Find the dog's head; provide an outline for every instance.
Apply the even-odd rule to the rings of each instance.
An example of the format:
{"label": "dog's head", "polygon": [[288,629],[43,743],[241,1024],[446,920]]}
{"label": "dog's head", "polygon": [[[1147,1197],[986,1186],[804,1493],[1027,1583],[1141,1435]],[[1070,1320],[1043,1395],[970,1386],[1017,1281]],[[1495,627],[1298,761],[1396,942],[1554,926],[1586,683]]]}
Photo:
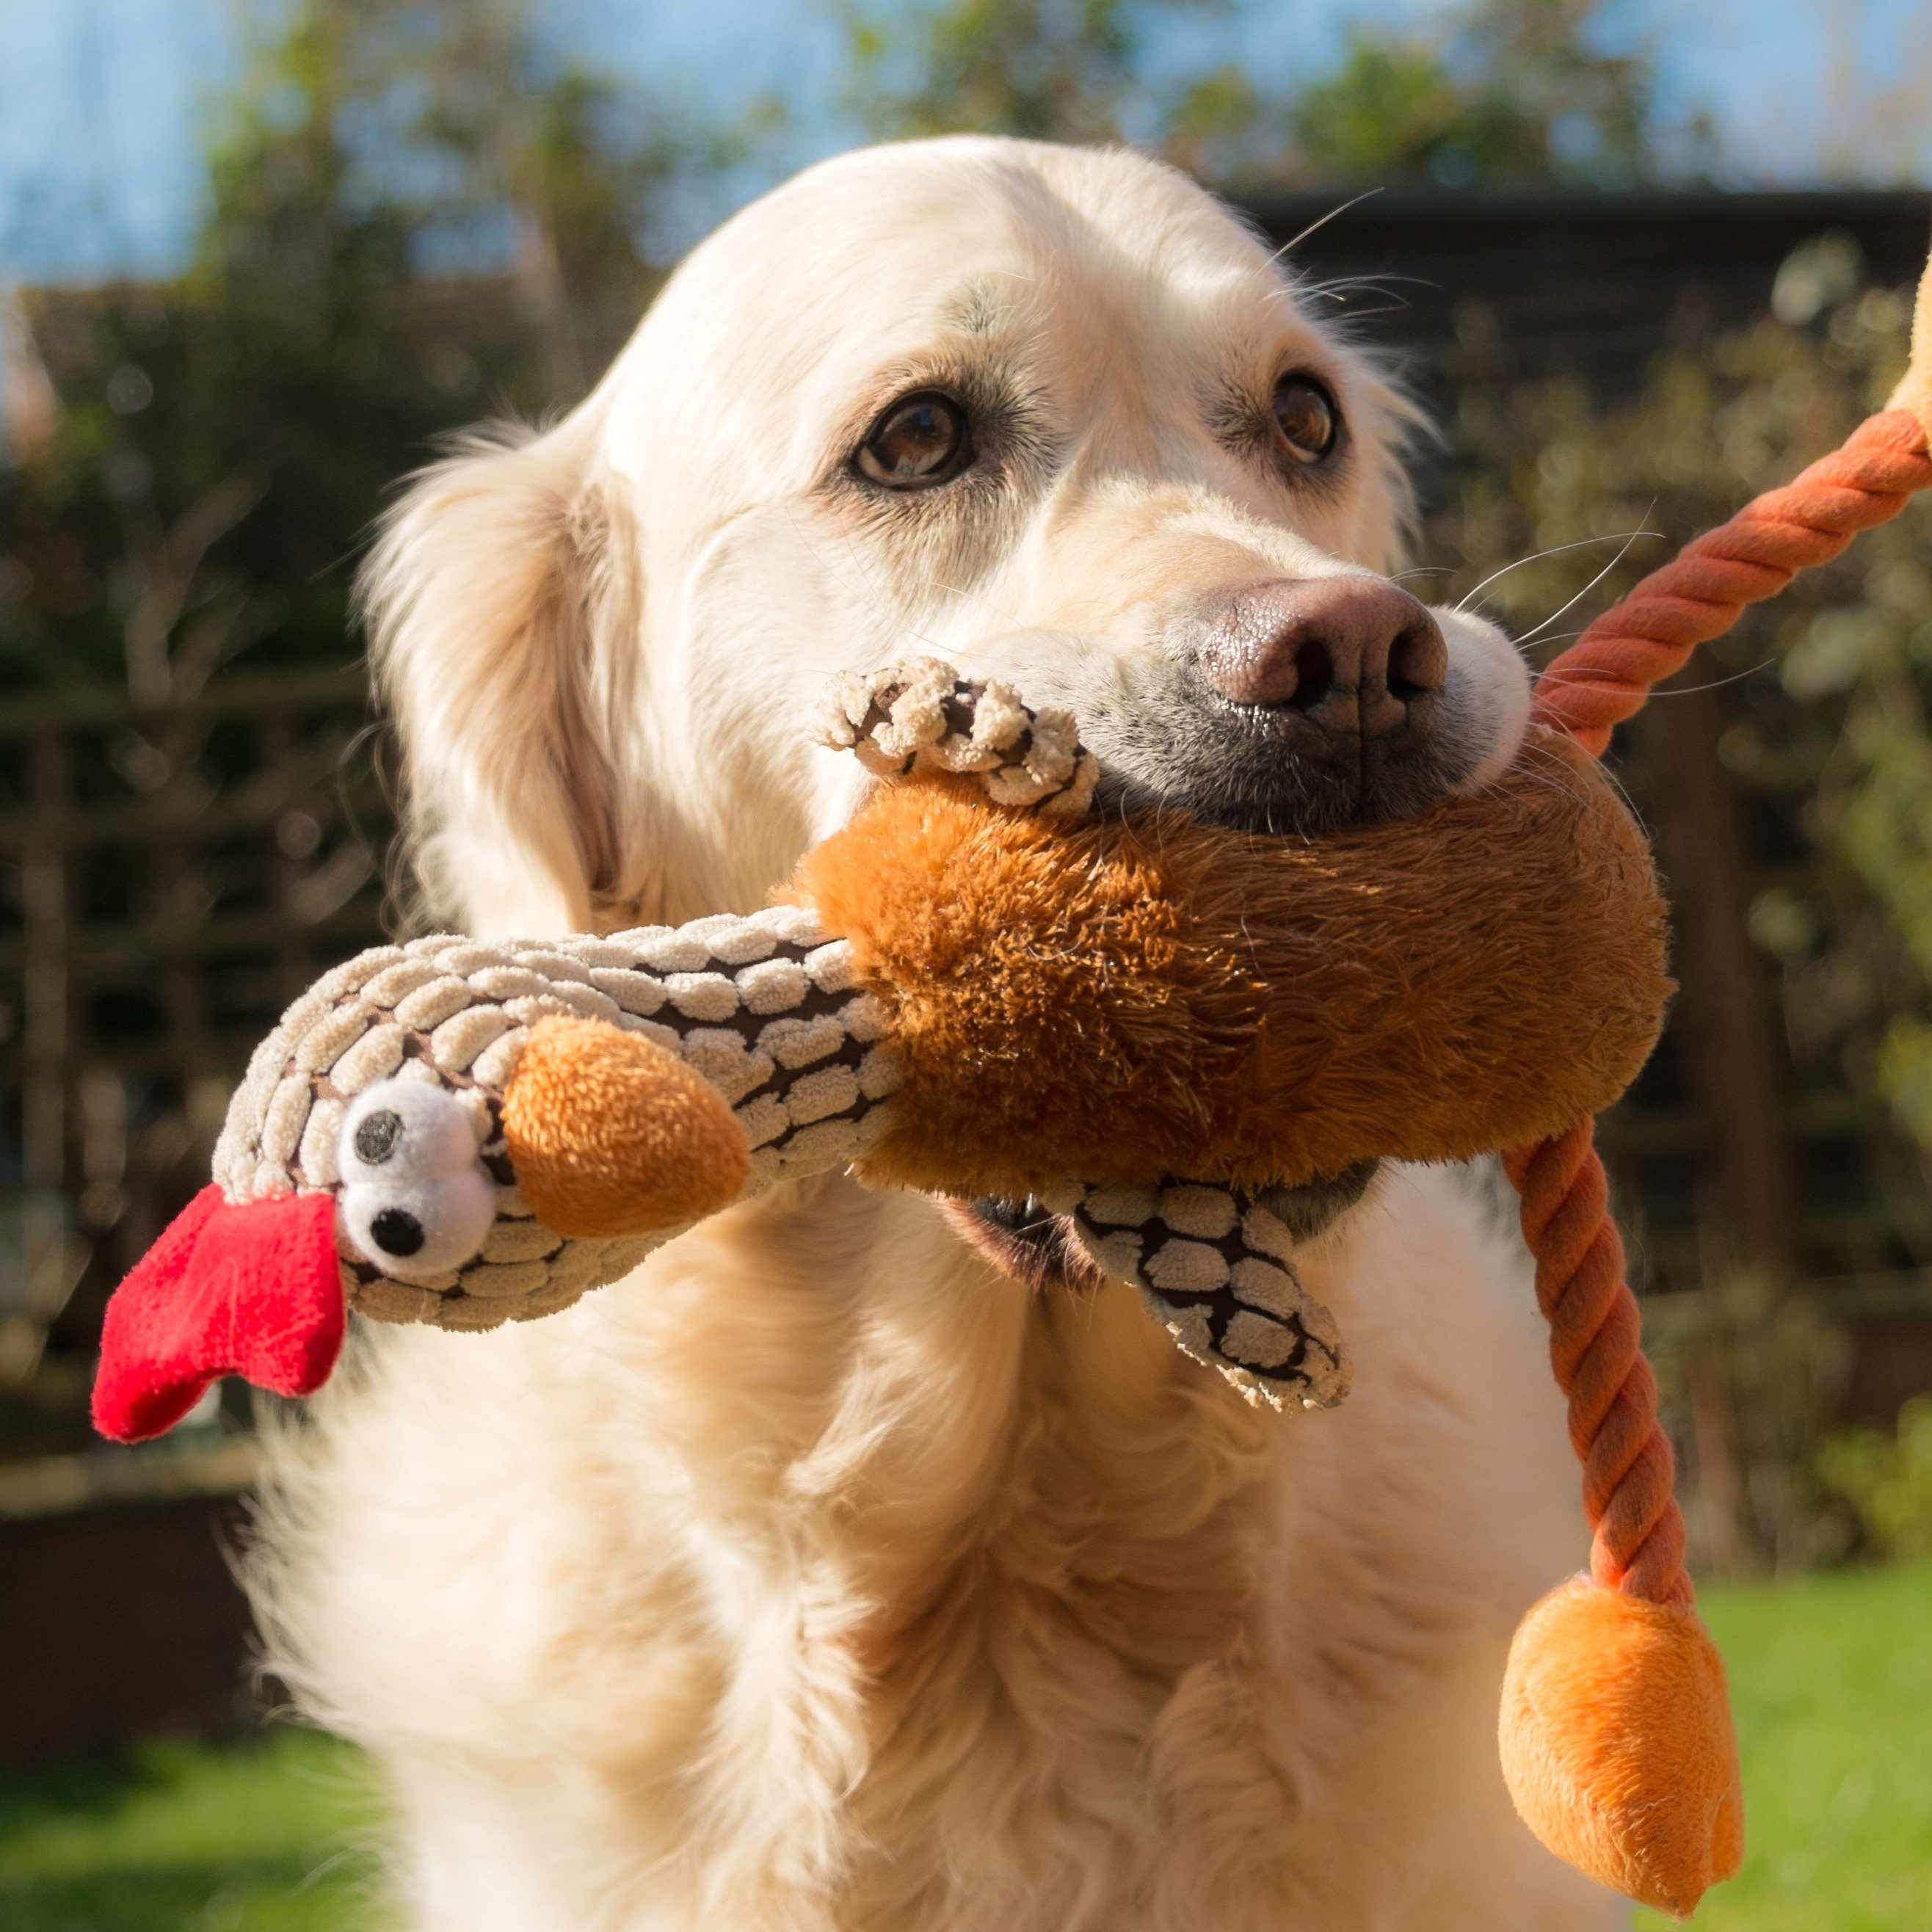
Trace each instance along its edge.
{"label": "dog's head", "polygon": [[368,576],[375,656],[405,739],[422,868],[436,909],[485,932],[532,932],[688,916],[754,903],[851,806],[860,777],[850,761],[812,747],[806,724],[830,676],[918,650],[1073,709],[1118,799],[1168,800],[1228,824],[1304,830],[1404,812],[1492,777],[1515,750],[1528,706],[1524,673],[1506,640],[1479,620],[1424,606],[1392,580],[1404,532],[1403,406],[1364,356],[1318,322],[1276,257],[1214,200],[1167,169],[1129,154],[964,138],[869,150],[819,166],[736,217],[688,258],[592,396],[544,435],[476,446],[421,478],[392,520]]}

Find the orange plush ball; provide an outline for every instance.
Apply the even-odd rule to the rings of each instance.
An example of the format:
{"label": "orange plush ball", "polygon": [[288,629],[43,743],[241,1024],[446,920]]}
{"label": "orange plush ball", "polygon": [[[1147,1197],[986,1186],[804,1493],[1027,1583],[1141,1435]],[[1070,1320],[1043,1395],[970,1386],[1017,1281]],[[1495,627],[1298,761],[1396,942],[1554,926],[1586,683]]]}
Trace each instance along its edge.
{"label": "orange plush ball", "polygon": [[1679,1918],[1688,1917],[1710,1885],[1735,1875],[1742,1858],[1743,1811],[1737,1752],[1722,1662],[1696,1614],[1687,1604],[1659,1604],[1578,1579],[1546,1596],[1522,1621],[1510,1648],[1498,1732],[1504,1777],[1520,1814],[1547,1847],[1602,1883]]}

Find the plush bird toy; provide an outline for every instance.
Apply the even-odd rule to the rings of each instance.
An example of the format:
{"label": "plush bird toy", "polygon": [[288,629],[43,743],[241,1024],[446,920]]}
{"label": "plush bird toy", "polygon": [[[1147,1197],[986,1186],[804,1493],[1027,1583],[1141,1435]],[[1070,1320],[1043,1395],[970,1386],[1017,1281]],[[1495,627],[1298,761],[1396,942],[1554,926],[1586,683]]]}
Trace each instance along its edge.
{"label": "plush bird toy", "polygon": [[376,1318],[480,1329],[559,1310],[703,1217],[780,1180],[849,1166],[867,1181],[1023,1202],[1065,1217],[1096,1266],[1138,1288],[1180,1342],[1257,1401],[1326,1407],[1346,1393],[1347,1357],[1334,1322],[1296,1276],[1297,1185],[1357,1173],[1377,1159],[1450,1160],[1533,1138],[1608,1102],[1647,1056],[1666,995],[1662,909],[1642,839],[1588,761],[1555,739],[1536,740],[1497,786],[1408,822],[1308,843],[1206,829],[1175,813],[1127,821],[1088,812],[1096,770],[1067,718],[922,660],[842,687],[829,730],[887,778],[848,827],[806,857],[786,902],[761,912],[592,937],[493,944],[442,934],[369,951],[324,976],[262,1046],[235,1096],[207,1188],[128,1279],[110,1308],[95,1413],[106,1433],[127,1438],[169,1427],[225,1372],[293,1394],[318,1386],[340,1343],[345,1306]]}
{"label": "plush bird toy", "polygon": [[1544,673],[1524,751],[1496,784],[1403,821],[1300,842],[1206,828],[1168,811],[1124,818],[1088,810],[1096,771],[1069,718],[922,661],[841,686],[826,736],[856,752],[882,782],[848,827],[807,856],[781,903],[761,912],[602,935],[514,944],[440,935],[370,952],[324,976],[254,1055],[215,1154],[215,1177],[130,1275],[110,1306],[94,1401],[98,1426],[122,1441],[164,1431],[226,1372],[291,1396],[319,1388],[340,1348],[346,1314],[473,1330],[560,1310],[706,1215],[788,1178],[845,1166],[867,1182],[1022,1201],[1058,1216],[1100,1270],[1131,1284],[1180,1346],[1256,1402],[1319,1409],[1347,1394],[1346,1348],[1294,1268],[1307,1185],[1358,1180],[1378,1160],[1448,1161],[1498,1150],[1517,1186],[1594,1536],[1591,1570],[1532,1609],[1511,1646],[1499,1733],[1505,1778],[1522,1816],[1546,1845],[1604,1883],[1682,1916],[1742,1858],[1742,1804],[1723,1667],[1693,1609],[1670,1463],[1589,1120],[1623,1090],[1654,1043],[1666,996],[1664,912],[1643,841],[1592,760],[1654,683],[1739,614],[1932,484],[1932,280],[1920,298],[1912,368],[1887,412],[1639,586]]}

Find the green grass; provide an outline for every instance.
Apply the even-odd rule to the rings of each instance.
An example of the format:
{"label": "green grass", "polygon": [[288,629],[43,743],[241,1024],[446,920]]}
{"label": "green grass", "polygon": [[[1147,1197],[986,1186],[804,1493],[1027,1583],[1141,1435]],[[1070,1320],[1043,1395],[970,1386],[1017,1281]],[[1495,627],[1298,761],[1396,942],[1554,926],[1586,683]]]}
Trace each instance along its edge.
{"label": "green grass", "polygon": [[[1710,1895],[1696,1918],[1700,1932],[1896,1932],[1932,1926],[1932,1562],[1704,1593],[1702,1606],[1728,1663],[1744,1759],[1750,1850],[1743,1874]],[[376,1932],[382,1925],[372,1846],[381,1825],[380,1807],[366,1766],[348,1748],[308,1732],[282,1730],[245,1750],[150,1744],[120,1765],[0,1782],[0,1927],[5,1932]],[[1640,1925],[1660,1929],[1668,1922],[1642,1913]]]}
{"label": "green grass", "polygon": [[7,1932],[372,1932],[384,1922],[374,1905],[376,1861],[370,1849],[380,1826],[380,1809],[366,1765],[347,1747],[313,1733],[283,1729],[248,1748],[222,1751],[166,1742],[145,1745],[117,1766],[77,1768],[37,1778],[0,1781],[0,1926]]}
{"label": "green grass", "polygon": [[[1702,1932],[1896,1932],[1932,1926],[1932,1561],[1888,1569],[1840,1572],[1768,1585],[1704,1592],[1700,1604],[1726,1662],[1738,1730],[1746,1797],[1748,1857],[1738,1879],[1711,1892],[1694,1922]],[[1646,1912],[1639,1925],[1660,1928],[1671,1922]]]}

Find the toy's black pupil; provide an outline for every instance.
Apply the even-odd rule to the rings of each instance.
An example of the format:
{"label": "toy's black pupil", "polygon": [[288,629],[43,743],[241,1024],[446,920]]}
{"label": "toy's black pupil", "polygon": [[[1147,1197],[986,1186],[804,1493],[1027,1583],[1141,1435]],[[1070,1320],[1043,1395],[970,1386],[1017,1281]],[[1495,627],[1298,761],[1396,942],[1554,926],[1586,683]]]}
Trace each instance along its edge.
{"label": "toy's black pupil", "polygon": [[[370,1221],[370,1233],[375,1242],[386,1253],[404,1258],[422,1250],[424,1238],[421,1222],[412,1215],[400,1208],[391,1208],[381,1210]],[[394,1115],[375,1117],[394,1119]]]}
{"label": "toy's black pupil", "polygon": [[[368,1164],[379,1164],[387,1160],[400,1138],[404,1124],[400,1114],[392,1110],[385,1109],[372,1112],[359,1123],[353,1142],[358,1157]],[[411,1249],[391,1250],[402,1252],[414,1251]],[[415,1239],[420,1244],[419,1230]]]}

